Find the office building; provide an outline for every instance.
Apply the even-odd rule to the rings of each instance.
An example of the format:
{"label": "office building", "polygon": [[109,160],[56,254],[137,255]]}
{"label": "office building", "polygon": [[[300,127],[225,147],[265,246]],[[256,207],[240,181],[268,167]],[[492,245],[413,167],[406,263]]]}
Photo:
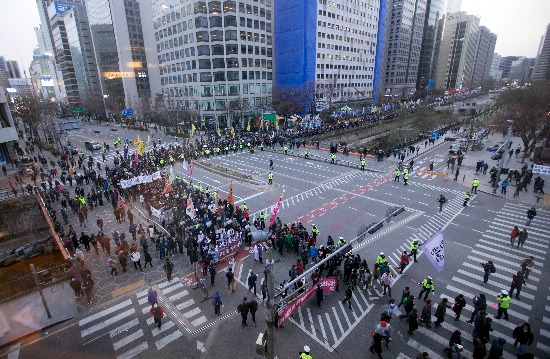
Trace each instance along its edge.
{"label": "office building", "polygon": [[531,79],[534,80],[539,80],[550,79],[550,23],[546,29],[546,33],[542,37],[540,43],[539,48],[533,69]]}
{"label": "office building", "polygon": [[427,0],[426,7],[426,11],[424,27],[417,80],[417,88],[418,90],[427,88],[433,86],[437,60],[439,40],[442,33],[443,21],[445,17],[447,2],[453,0]]}
{"label": "office building", "polygon": [[497,35],[493,33],[487,28],[484,26],[480,26],[478,30],[476,50],[471,78],[467,82],[468,88],[473,89],[488,84],[490,71],[492,63],[492,59],[497,39]]}
{"label": "office building", "polygon": [[17,61],[11,60],[7,60],[6,63],[6,67],[7,77],[10,78],[21,78],[21,72],[18,65]]}
{"label": "office building", "polygon": [[416,86],[420,61],[420,55],[426,15],[427,4],[427,0],[391,0],[391,10],[389,22],[389,30],[386,34],[387,49],[386,53],[384,80],[383,84],[384,90],[384,96],[388,99],[407,99],[411,97],[416,90]]}
{"label": "office building", "polygon": [[6,61],[4,57],[2,56],[0,56],[0,87],[6,88],[9,87],[8,80],[7,82],[8,76],[6,68]]}
{"label": "office building", "polygon": [[18,158],[14,145],[18,139],[17,131],[9,107],[8,99],[5,94],[5,89],[0,86],[0,163],[8,162],[9,163],[14,163]]}
{"label": "office building", "polygon": [[32,84],[31,79],[25,78],[10,78],[8,80],[9,88],[7,89],[13,99],[18,96],[34,96],[34,93]]}
{"label": "office building", "polygon": [[520,85],[524,85],[525,83],[530,81],[534,67],[536,59],[534,58],[528,58],[521,56],[519,59],[512,62],[510,72],[508,78],[512,81]]}
{"label": "office building", "polygon": [[479,18],[464,12],[446,14],[445,23],[438,58],[435,83],[436,88],[447,90],[453,89],[460,90],[465,89],[471,85],[471,80],[473,75],[478,42],[478,38]]}
{"label": "office building", "polygon": [[510,69],[511,71],[512,62],[513,62],[519,59],[519,57],[517,56],[507,56],[505,57],[501,57],[499,65],[499,70],[502,71],[502,78],[505,79],[509,79]]}
{"label": "office building", "polygon": [[300,2],[274,1],[274,27],[275,79],[274,83],[276,87],[287,86],[298,88],[309,83],[315,84],[317,99],[325,107],[344,101],[371,101],[373,94],[374,71],[377,46],[377,33],[381,0],[354,2],[318,0],[308,0]]}
{"label": "office building", "polygon": [[500,80],[502,76],[502,72],[499,68],[501,57],[498,53],[494,53],[493,56],[491,63],[490,74],[489,72],[489,77],[493,79],[498,83]]}
{"label": "office building", "polygon": [[49,21],[51,28],[51,34],[54,44],[54,51],[57,63],[59,65],[63,78],[68,104],[74,108],[80,108],[87,97],[94,92],[99,90],[99,81],[95,59],[94,49],[92,44],[86,9],[83,5],[68,6],[60,11],[57,3],[53,3],[48,6]]}
{"label": "office building", "polygon": [[164,100],[164,107],[169,110],[184,110],[202,125],[206,124],[224,127],[239,124],[246,127],[247,117],[252,116],[252,111],[260,112],[271,108],[273,55],[272,12],[272,1],[167,1],[154,0],[153,4],[154,34],[159,65],[162,91],[160,100]]}

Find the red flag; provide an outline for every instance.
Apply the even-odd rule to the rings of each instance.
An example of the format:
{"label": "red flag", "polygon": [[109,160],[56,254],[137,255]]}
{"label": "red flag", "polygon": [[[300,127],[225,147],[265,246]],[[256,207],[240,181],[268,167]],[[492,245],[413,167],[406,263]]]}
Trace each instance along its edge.
{"label": "red flag", "polygon": [[233,207],[234,203],[234,199],[232,187],[232,181],[230,181],[230,184],[228,198],[228,203],[232,205]]}
{"label": "red flag", "polygon": [[190,167],[190,176],[191,178],[193,173],[194,167],[194,160],[192,159]]}
{"label": "red flag", "polygon": [[276,215],[279,209],[283,197],[282,193],[272,211],[272,212],[269,225],[270,228],[273,225],[276,218]]}
{"label": "red flag", "polygon": [[137,151],[135,154],[135,158],[134,159],[136,163],[139,163],[139,157]]}
{"label": "red flag", "polygon": [[172,191],[172,187],[168,179],[166,179],[165,185],[162,193],[163,195],[168,193]]}

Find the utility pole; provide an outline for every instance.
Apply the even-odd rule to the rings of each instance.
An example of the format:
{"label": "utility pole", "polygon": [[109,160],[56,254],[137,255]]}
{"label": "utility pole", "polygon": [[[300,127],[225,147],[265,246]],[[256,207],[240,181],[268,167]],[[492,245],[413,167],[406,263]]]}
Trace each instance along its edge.
{"label": "utility pole", "polygon": [[45,297],[43,293],[41,284],[39,280],[38,276],[33,264],[30,264],[31,271],[33,276],[33,278],[40,294],[42,302],[45,308],[48,318],[51,320],[52,316],[49,310]]}
{"label": "utility pole", "polygon": [[266,351],[268,359],[275,359],[275,354],[274,321],[275,317],[276,305],[274,299],[274,291],[275,293],[273,274],[273,267],[274,261],[269,253],[266,263],[264,271],[264,275],[267,287],[267,293],[266,316],[266,324],[267,328],[266,331],[267,335],[266,342]]}
{"label": "utility pole", "polygon": [[[505,142],[502,146],[501,148],[503,152],[499,161],[498,169],[497,170],[496,177],[493,184],[492,183],[493,188],[492,193],[495,194],[498,188],[498,185],[501,173],[504,166],[504,162],[506,158],[507,153],[506,149],[511,147],[510,146],[510,142],[512,133],[512,127],[510,123],[507,134]],[[501,151],[499,149],[499,151],[497,153]],[[510,122],[512,121],[507,121]]]}

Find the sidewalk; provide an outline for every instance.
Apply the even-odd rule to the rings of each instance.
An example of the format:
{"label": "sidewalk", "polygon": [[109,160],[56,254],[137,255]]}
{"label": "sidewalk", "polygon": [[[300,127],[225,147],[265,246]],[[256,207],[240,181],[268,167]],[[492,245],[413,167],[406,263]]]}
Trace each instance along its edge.
{"label": "sidewalk", "polygon": [[74,293],[69,285],[68,280],[42,289],[51,314],[53,318],[48,318],[45,309],[38,291],[11,301],[0,306],[0,347],[15,340],[63,321],[76,317],[78,313]]}
{"label": "sidewalk", "polygon": [[[494,167],[498,167],[498,161],[490,159],[493,153],[486,150],[488,147],[492,147],[496,144],[500,144],[504,139],[500,133],[490,135],[482,141],[484,149],[480,151],[476,151],[468,150],[464,157],[458,178],[458,182],[471,189],[471,184],[474,179],[478,178],[480,182],[478,189],[481,192],[516,201],[536,206],[550,207],[550,195],[548,194],[537,203],[537,198],[535,195],[541,196],[541,193],[534,194],[533,189],[533,184],[535,177],[540,176],[547,184],[550,179],[550,175],[537,174],[533,174],[533,178],[531,183],[528,187],[528,192],[522,191],[518,197],[512,198],[516,188],[515,181],[511,181],[506,195],[501,194],[501,188],[500,184],[495,194],[492,193],[493,189],[489,183],[490,179],[489,171]],[[507,152],[504,167],[513,170],[520,170],[526,163],[530,170],[533,163],[528,157],[523,164],[521,160],[523,152],[517,158],[514,153],[511,159]],[[477,162],[482,160],[489,164],[489,167],[486,174],[478,173],[475,172]],[[523,148],[521,139],[517,137],[512,137],[512,147],[514,150],[519,143]],[[449,172],[449,178],[454,178],[454,175]],[[506,178],[507,175],[501,175],[501,179]],[[544,190],[548,190],[546,186]]]}

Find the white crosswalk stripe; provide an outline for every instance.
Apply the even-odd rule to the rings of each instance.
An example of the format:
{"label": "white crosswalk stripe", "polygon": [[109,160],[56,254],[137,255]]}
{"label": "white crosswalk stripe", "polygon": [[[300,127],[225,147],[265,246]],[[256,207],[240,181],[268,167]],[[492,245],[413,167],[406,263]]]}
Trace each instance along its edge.
{"label": "white crosswalk stripe", "polygon": [[[543,266],[546,256],[550,231],[550,211],[542,210],[529,227],[525,226],[526,211],[531,207],[514,203],[506,203],[500,211],[493,211],[496,217],[488,223],[484,231],[479,231],[478,241],[448,284],[439,290],[441,298],[448,298],[449,303],[453,303],[455,297],[462,293],[468,301],[458,322],[454,322],[454,312],[448,309],[445,321],[439,329],[419,328],[406,344],[419,351],[427,351],[433,358],[441,358],[440,349],[446,347],[451,334],[456,330],[460,330],[465,344],[464,354],[469,358],[473,349],[472,326],[463,322],[470,319],[473,309],[471,298],[480,293],[486,294],[488,307],[487,312],[491,317],[497,313],[496,297],[502,289],[509,290],[513,276],[520,268],[520,261],[529,256],[534,256],[535,266],[530,269],[531,273],[521,291],[520,300],[515,299],[513,294],[508,314],[510,320],[493,319],[492,324],[491,340],[500,337],[506,340],[503,357],[507,359],[516,358],[512,332],[520,323],[532,321],[534,317],[533,310],[540,310],[540,279],[544,275]],[[528,347],[528,351],[534,353],[536,358],[542,358],[550,352],[550,348],[547,344],[550,340],[550,306],[546,304],[542,318],[545,327],[535,329],[535,344]],[[510,233],[514,225],[518,225],[520,229],[527,228],[528,237],[523,247],[517,248],[517,239],[514,247],[510,248]],[[493,260],[497,273],[491,273],[487,284],[483,283],[484,271],[481,264],[489,260]],[[418,231],[421,240],[425,240],[425,231]],[[391,261],[395,263],[396,256],[390,257]],[[492,343],[487,343],[488,350]]]}
{"label": "white crosswalk stripe", "polygon": [[[130,359],[151,348],[162,349],[183,335],[172,318],[165,313],[160,330],[150,313],[151,307],[148,301],[148,288],[135,294],[135,296],[113,305],[103,310],[85,317],[79,321],[81,336],[86,342],[90,343],[106,334],[111,338],[114,350],[117,358]],[[157,285],[159,294],[163,298],[167,298],[178,310],[182,310],[193,329],[199,327],[208,321],[196,304],[194,300],[190,298],[188,291],[177,276],[170,281],[165,281]]]}

